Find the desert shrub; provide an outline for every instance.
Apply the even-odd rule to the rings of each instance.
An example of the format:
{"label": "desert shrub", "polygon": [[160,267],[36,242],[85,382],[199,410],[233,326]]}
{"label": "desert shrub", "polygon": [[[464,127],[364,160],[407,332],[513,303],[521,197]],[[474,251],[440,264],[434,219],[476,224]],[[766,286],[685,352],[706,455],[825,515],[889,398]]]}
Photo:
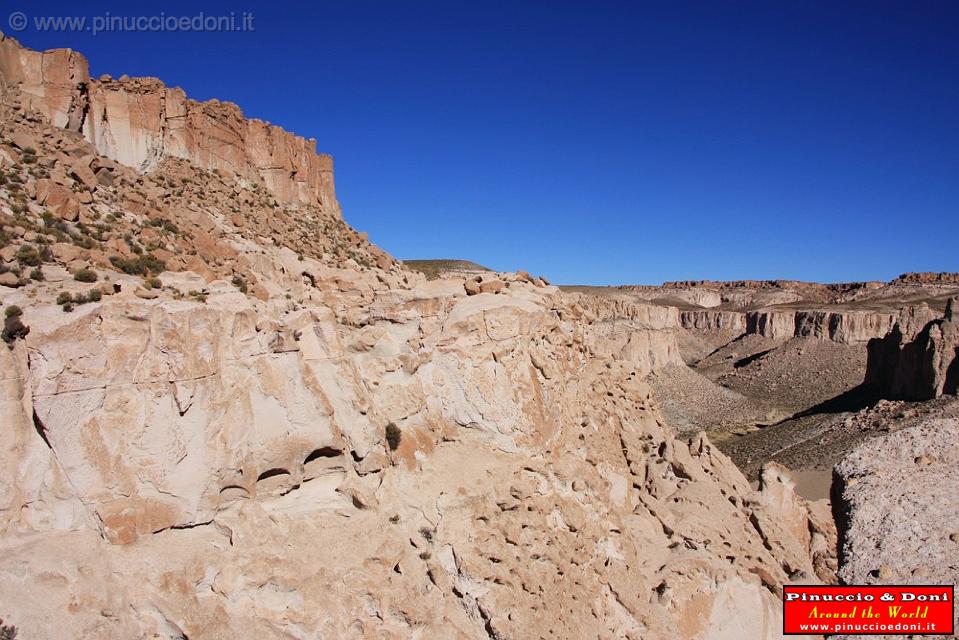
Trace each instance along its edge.
{"label": "desert shrub", "polygon": [[88,236],[71,236],[74,245],[88,250],[94,248],[96,245],[93,239]]}
{"label": "desert shrub", "polygon": [[102,292],[98,289],[93,289],[85,294],[81,293],[74,296],[68,292],[61,292],[56,299],[56,303],[61,306],[64,312],[72,312],[77,305],[82,305],[91,302],[99,302],[102,298]]}
{"label": "desert shrub", "polygon": [[11,625],[5,625],[2,619],[0,619],[0,640],[16,640],[18,632],[16,627]]}
{"label": "desert shrub", "polygon": [[240,276],[238,275],[233,277],[232,284],[238,288],[242,293],[247,293],[248,288],[246,281]]}
{"label": "desert shrub", "polygon": [[19,247],[15,257],[21,265],[34,267],[40,265],[42,261],[39,251],[33,245],[25,244]]}
{"label": "desert shrub", "polygon": [[385,432],[387,443],[391,451],[397,450],[400,445],[402,437],[402,433],[399,427],[395,423],[391,422],[386,425]]}
{"label": "desert shrub", "polygon": [[161,217],[156,217],[149,222],[150,226],[162,228],[165,231],[175,234],[179,233],[179,230],[176,224],[169,220]]}
{"label": "desert shrub", "polygon": [[12,306],[5,309],[5,319],[1,337],[4,342],[11,345],[17,338],[24,338],[29,332],[29,328],[24,325],[21,320],[22,312],[18,307]]}
{"label": "desert shrub", "polygon": [[131,258],[123,258],[119,256],[112,256],[109,258],[112,265],[117,269],[131,275],[139,275],[143,276],[147,275],[160,273],[166,270],[166,263],[151,254],[146,254]]}
{"label": "desert shrub", "polygon": [[83,268],[74,273],[74,279],[79,282],[90,283],[98,281],[98,276],[96,272],[91,269],[87,268]]}

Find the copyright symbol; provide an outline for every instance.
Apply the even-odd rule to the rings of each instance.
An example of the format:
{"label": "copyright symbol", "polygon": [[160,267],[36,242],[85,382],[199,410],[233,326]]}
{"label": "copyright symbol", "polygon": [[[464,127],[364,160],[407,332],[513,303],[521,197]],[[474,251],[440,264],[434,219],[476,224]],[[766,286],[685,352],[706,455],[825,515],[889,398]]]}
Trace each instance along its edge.
{"label": "copyright symbol", "polygon": [[28,19],[25,13],[17,11],[10,14],[8,20],[9,27],[15,31],[22,31],[27,27]]}

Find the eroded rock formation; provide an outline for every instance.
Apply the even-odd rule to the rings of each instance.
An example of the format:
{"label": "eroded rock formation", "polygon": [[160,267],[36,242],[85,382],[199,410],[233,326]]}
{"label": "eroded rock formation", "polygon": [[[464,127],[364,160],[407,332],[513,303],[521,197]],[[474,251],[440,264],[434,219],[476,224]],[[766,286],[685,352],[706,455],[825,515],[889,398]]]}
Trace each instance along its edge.
{"label": "eroded rock formation", "polygon": [[[12,351],[4,350],[5,403],[15,431],[5,451],[3,529],[6,540],[32,539],[29,555],[9,554],[1,567],[0,592],[9,617],[33,637],[56,637],[65,628],[102,637],[179,633],[198,638],[237,634],[408,635],[416,631],[463,637],[527,637],[532,628],[545,637],[679,637],[716,639],[748,629],[752,637],[777,637],[779,587],[790,579],[829,579],[829,520],[794,495],[788,477],[770,469],[761,492],[753,492],[737,469],[702,436],[679,442],[660,420],[641,378],[659,359],[658,335],[640,310],[585,309],[553,290],[515,281],[504,294],[443,295],[426,282],[410,290],[375,288],[365,327],[343,326],[326,303],[295,310],[252,301],[224,283],[203,304],[121,295],[68,316],[52,305],[29,308],[24,321],[36,328]],[[396,452],[385,445],[383,425],[396,423],[404,434]],[[51,575],[25,596],[13,567],[23,576]],[[68,620],[49,613],[48,606],[82,601]],[[102,577],[115,571],[129,578],[106,585]]]}
{"label": "eroded rock formation", "polygon": [[884,397],[892,399],[907,399],[924,400],[938,397],[944,394],[956,394],[959,384],[959,298],[951,298],[942,318],[929,319],[935,315],[926,307],[911,308],[901,314],[899,320],[887,336],[869,342],[869,361],[867,367],[866,383],[871,385]]}
{"label": "eroded rock formation", "polygon": [[954,489],[959,481],[959,425],[955,418],[928,420],[921,424],[866,442],[847,456],[835,469],[834,501],[840,527],[841,551],[840,577],[848,584],[952,584],[959,573],[959,530],[954,517],[959,507]]}
{"label": "eroded rock formation", "polygon": [[181,89],[167,87],[157,78],[90,79],[88,63],[82,55],[67,49],[38,52],[21,47],[17,41],[7,36],[0,36],[0,78],[5,86],[19,84],[26,108],[40,113],[56,126],[79,132],[104,156],[141,171],[153,170],[163,158],[181,158],[205,169],[229,171],[248,180],[265,185],[281,202],[319,205],[328,209],[337,209],[331,156],[316,153],[316,140],[307,140],[261,120],[246,118],[235,104],[213,100],[201,103],[188,99]]}
{"label": "eroded rock formation", "polygon": [[[216,103],[197,105],[152,80],[88,80],[84,59],[68,51],[28,52],[6,38],[0,44],[3,78],[2,229],[0,301],[28,331],[13,332],[0,352],[0,546],[0,615],[28,638],[409,638],[778,638],[783,583],[834,580],[833,529],[822,504],[799,499],[785,470],[767,467],[758,491],[702,433],[679,439],[665,422],[643,378],[651,372],[680,365],[676,308],[568,294],[524,273],[429,279],[403,268],[342,222],[297,143]],[[225,123],[231,132],[218,150],[204,128]],[[309,165],[289,183],[269,177],[303,161]]]}

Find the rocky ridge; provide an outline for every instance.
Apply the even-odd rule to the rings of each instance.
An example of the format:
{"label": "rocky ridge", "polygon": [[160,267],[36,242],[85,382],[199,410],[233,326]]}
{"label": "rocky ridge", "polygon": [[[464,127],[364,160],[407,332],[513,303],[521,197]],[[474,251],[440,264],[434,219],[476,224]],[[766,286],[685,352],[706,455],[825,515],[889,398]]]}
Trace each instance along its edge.
{"label": "rocky ridge", "polygon": [[100,155],[142,172],[152,170],[165,158],[179,158],[205,170],[224,170],[265,187],[282,203],[316,205],[329,210],[338,209],[334,189],[332,157],[316,153],[316,141],[299,137],[261,120],[245,118],[237,105],[214,100],[202,103],[188,99],[181,89],[167,87],[157,78],[90,78],[88,61],[81,55],[66,48],[40,52],[21,47],[15,39],[0,34],[0,77],[4,86],[19,85],[25,109],[41,114],[54,126],[81,133]]}
{"label": "rocky ridge", "polygon": [[160,91],[151,81],[85,81],[83,59],[70,51],[28,52],[5,37],[0,48],[3,77],[3,275],[0,302],[23,327],[0,352],[0,408],[4,417],[0,453],[0,614],[29,638],[285,638],[342,637],[770,639],[780,637],[781,587],[790,581],[835,581],[835,532],[826,504],[798,497],[788,472],[773,465],[764,469],[758,491],[702,433],[679,438],[664,420],[644,378],[681,363],[678,311],[636,301],[567,294],[528,274],[495,273],[430,280],[399,265],[348,226],[311,177],[291,191],[269,180],[248,150],[212,172],[201,142],[184,158],[167,153],[173,122],[160,123],[162,150],[151,124],[134,134],[82,137],[98,104],[121,110]]}

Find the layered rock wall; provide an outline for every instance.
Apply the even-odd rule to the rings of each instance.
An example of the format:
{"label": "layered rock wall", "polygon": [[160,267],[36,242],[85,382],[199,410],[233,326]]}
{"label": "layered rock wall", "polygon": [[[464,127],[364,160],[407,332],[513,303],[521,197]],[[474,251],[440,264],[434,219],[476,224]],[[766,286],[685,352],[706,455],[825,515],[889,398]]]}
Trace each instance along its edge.
{"label": "layered rock wall", "polygon": [[795,335],[795,314],[791,312],[761,311],[753,311],[746,314],[746,333],[759,335],[772,339],[786,339]]}
{"label": "layered rock wall", "polygon": [[151,171],[164,156],[185,159],[204,169],[228,171],[266,187],[282,202],[318,205],[330,210],[337,209],[331,156],[316,153],[316,140],[307,140],[261,120],[245,118],[237,105],[213,100],[201,103],[188,99],[180,88],[169,88],[156,78],[90,79],[87,60],[81,55],[65,48],[41,52],[27,49],[11,38],[0,35],[0,77],[5,85],[19,84],[27,107],[41,114],[57,126],[80,132],[94,145],[100,154],[141,171]]}
{"label": "layered rock wall", "polygon": [[746,314],[741,312],[707,310],[709,311],[684,311],[680,313],[681,324],[684,329],[705,332],[715,332],[720,331],[741,334],[746,332]]}
{"label": "layered rock wall", "polygon": [[761,310],[746,313],[733,311],[710,310],[680,311],[680,323],[684,329],[696,332],[757,335],[778,340],[794,337],[827,340],[844,344],[859,344],[887,335],[900,316],[891,312],[810,310],[789,312]]}
{"label": "layered rock wall", "polygon": [[891,399],[926,400],[949,394],[956,394],[959,386],[959,298],[950,298],[944,316],[940,318],[929,319],[935,315],[925,306],[908,309],[902,313],[892,330],[884,338],[871,340],[868,345],[869,355],[865,382],[870,385],[883,397]]}
{"label": "layered rock wall", "polygon": [[795,313],[795,325],[794,336],[799,337],[810,337],[848,344],[864,343],[874,338],[884,336],[890,331],[896,320],[898,314],[892,313],[844,311],[840,312],[818,311],[800,311]]}

